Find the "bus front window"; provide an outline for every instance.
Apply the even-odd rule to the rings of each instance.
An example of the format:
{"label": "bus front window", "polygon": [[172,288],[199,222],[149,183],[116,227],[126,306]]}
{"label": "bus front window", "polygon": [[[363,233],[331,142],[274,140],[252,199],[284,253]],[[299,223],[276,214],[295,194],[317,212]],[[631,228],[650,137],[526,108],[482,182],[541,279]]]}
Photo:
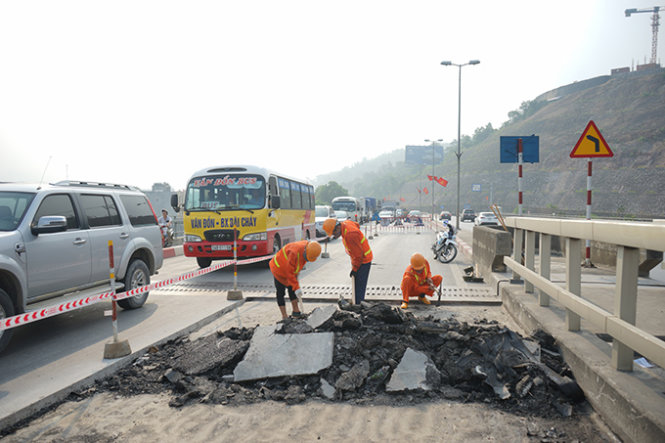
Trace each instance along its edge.
{"label": "bus front window", "polygon": [[266,183],[262,176],[252,175],[227,175],[221,176],[198,177],[191,180],[187,189],[185,204],[185,211],[216,211],[244,209],[249,210],[261,209],[265,207],[266,195]]}

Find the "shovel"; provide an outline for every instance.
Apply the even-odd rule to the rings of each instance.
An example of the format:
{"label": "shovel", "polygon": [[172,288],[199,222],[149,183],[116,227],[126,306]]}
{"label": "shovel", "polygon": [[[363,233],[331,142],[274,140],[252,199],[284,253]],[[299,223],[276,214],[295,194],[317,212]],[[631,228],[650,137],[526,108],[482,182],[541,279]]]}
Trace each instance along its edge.
{"label": "shovel", "polygon": [[304,305],[302,300],[302,296],[301,292],[299,292],[295,295],[297,295],[299,309],[302,314],[304,314]]}
{"label": "shovel", "polygon": [[350,303],[351,305],[355,305],[355,277],[353,276],[351,277],[352,283],[351,288],[352,286],[351,298]]}

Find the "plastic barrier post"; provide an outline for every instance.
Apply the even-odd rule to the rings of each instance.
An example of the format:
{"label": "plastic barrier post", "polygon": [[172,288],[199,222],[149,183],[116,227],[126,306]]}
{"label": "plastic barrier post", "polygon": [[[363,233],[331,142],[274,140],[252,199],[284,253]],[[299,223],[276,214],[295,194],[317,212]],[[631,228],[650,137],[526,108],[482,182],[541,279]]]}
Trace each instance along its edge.
{"label": "plastic barrier post", "polygon": [[109,260],[110,267],[109,274],[112,297],[112,315],[113,337],[113,342],[105,344],[104,355],[104,359],[113,359],[123,357],[132,353],[128,340],[118,341],[117,312],[117,303],[115,297],[115,281],[114,266],[113,243],[110,239],[108,242]]}
{"label": "plastic barrier post", "polygon": [[324,242],[324,251],[321,255],[322,258],[329,258],[330,256],[330,255],[327,251],[327,246],[329,239],[327,236]]}
{"label": "plastic barrier post", "polygon": [[234,228],[234,242],[233,246],[234,258],[234,285],[233,290],[227,291],[227,300],[243,300],[243,295],[242,291],[238,290],[237,285],[237,229]]}

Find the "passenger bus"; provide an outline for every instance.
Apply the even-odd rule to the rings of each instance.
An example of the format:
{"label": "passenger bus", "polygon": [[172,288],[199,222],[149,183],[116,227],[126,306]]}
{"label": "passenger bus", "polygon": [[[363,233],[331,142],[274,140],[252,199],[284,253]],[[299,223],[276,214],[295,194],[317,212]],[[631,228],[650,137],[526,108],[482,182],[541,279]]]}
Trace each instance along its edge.
{"label": "passenger bus", "polygon": [[[190,257],[196,257],[199,267],[209,267],[213,260],[233,258],[234,237],[237,243],[237,257],[242,258],[258,257],[273,254],[287,243],[304,239],[315,239],[315,198],[313,186],[307,182],[254,166],[243,165],[212,167],[198,171],[190,179],[185,192],[183,209],[184,237],[184,255]],[[174,210],[179,211],[178,197],[174,194],[171,199]]]}
{"label": "passenger bus", "polygon": [[359,200],[354,197],[348,196],[341,196],[333,198],[331,205],[333,210],[340,211],[346,211],[351,219],[359,223],[364,223],[361,205]]}

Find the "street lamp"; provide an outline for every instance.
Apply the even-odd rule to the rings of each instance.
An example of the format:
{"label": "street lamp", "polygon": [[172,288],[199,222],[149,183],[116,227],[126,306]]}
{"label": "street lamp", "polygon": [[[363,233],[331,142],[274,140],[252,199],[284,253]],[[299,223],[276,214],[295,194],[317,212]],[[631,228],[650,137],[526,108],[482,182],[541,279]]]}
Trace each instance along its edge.
{"label": "street lamp", "polygon": [[[440,143],[443,142],[443,139],[437,139],[436,141],[432,141],[428,139],[426,139],[423,141],[431,143],[432,153],[432,174],[433,178],[435,175],[434,171],[435,161],[435,146],[437,146],[436,142]],[[436,213],[434,201],[434,189],[435,187],[433,182],[430,187],[432,190],[432,220],[434,221],[436,218]]]}
{"label": "street lamp", "polygon": [[461,64],[456,64],[449,61],[442,61],[440,65],[447,66],[455,66],[459,67],[458,96],[458,138],[457,136],[458,145],[456,154],[457,158],[457,201],[456,224],[457,231],[459,230],[460,208],[460,172],[461,150],[461,136],[460,132],[461,118],[461,77],[462,67],[468,65],[476,65],[481,62],[478,60],[471,60],[467,63]]}

